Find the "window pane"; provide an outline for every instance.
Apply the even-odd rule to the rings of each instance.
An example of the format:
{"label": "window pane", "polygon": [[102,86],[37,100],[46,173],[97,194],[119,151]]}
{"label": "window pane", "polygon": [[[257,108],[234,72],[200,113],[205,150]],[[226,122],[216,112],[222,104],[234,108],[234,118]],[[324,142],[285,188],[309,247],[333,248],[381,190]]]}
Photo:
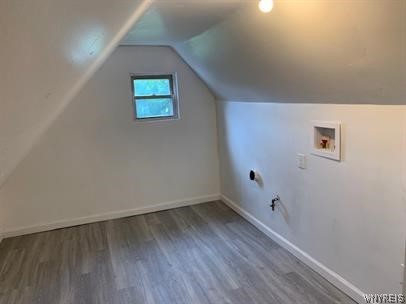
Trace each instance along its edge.
{"label": "window pane", "polygon": [[143,96],[164,95],[171,95],[170,80],[168,79],[136,79],[134,80],[135,96]]}
{"label": "window pane", "polygon": [[173,102],[171,98],[164,99],[140,99],[136,100],[136,118],[147,118],[166,117],[170,117],[174,115]]}

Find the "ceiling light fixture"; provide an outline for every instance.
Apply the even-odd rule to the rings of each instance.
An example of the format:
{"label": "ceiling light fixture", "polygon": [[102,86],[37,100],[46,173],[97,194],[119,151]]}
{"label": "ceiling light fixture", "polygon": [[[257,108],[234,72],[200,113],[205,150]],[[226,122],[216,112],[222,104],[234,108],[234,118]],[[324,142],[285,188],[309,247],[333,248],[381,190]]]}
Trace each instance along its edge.
{"label": "ceiling light fixture", "polygon": [[260,0],[258,6],[261,12],[266,13],[270,13],[273,8],[274,5],[273,0]]}

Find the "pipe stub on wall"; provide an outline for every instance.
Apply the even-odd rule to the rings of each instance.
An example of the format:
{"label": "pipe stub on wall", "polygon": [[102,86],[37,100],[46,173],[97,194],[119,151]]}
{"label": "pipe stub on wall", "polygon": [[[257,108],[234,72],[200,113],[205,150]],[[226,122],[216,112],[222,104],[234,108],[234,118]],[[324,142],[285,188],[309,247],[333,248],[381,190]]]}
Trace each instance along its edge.
{"label": "pipe stub on wall", "polygon": [[250,170],[249,175],[250,180],[253,181],[257,181],[259,177],[258,173],[254,170]]}

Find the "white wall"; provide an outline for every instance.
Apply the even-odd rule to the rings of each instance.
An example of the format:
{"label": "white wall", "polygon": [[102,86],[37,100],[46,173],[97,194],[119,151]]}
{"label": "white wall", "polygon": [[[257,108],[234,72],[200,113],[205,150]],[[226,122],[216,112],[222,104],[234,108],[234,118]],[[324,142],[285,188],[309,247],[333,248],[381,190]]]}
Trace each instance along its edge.
{"label": "white wall", "polygon": [[[215,102],[210,92],[194,73],[169,47],[119,47],[44,135],[25,159],[10,176],[0,191],[0,201],[2,205],[1,219],[5,232],[15,232],[25,227],[46,225],[50,223],[115,212],[149,207],[164,202],[181,201],[219,194],[219,180]],[[136,123],[133,119],[133,109],[131,101],[130,73],[177,73],[178,78],[181,120],[149,123]]]}
{"label": "white wall", "polygon": [[[405,174],[406,136],[406,106],[339,105],[283,104],[219,102],[218,107],[222,193],[271,229],[364,292],[375,293],[401,292],[401,264],[404,257],[404,249],[406,218],[406,182],[401,176]],[[342,120],[343,160],[338,162],[310,155],[311,120]],[[248,172],[252,167],[262,174],[263,188],[248,180]],[[296,167],[296,153],[307,154],[308,167],[305,171]],[[276,212],[271,211],[269,204],[275,193],[280,195],[282,203]]]}

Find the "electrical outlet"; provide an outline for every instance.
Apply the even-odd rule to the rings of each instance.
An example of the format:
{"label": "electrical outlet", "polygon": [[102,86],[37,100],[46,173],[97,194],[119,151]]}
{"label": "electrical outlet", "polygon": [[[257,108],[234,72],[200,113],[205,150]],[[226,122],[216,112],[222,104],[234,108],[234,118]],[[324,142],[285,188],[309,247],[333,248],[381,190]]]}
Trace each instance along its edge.
{"label": "electrical outlet", "polygon": [[298,168],[302,169],[306,169],[307,167],[307,163],[306,156],[303,154],[299,154],[301,153],[297,154],[297,164]]}

